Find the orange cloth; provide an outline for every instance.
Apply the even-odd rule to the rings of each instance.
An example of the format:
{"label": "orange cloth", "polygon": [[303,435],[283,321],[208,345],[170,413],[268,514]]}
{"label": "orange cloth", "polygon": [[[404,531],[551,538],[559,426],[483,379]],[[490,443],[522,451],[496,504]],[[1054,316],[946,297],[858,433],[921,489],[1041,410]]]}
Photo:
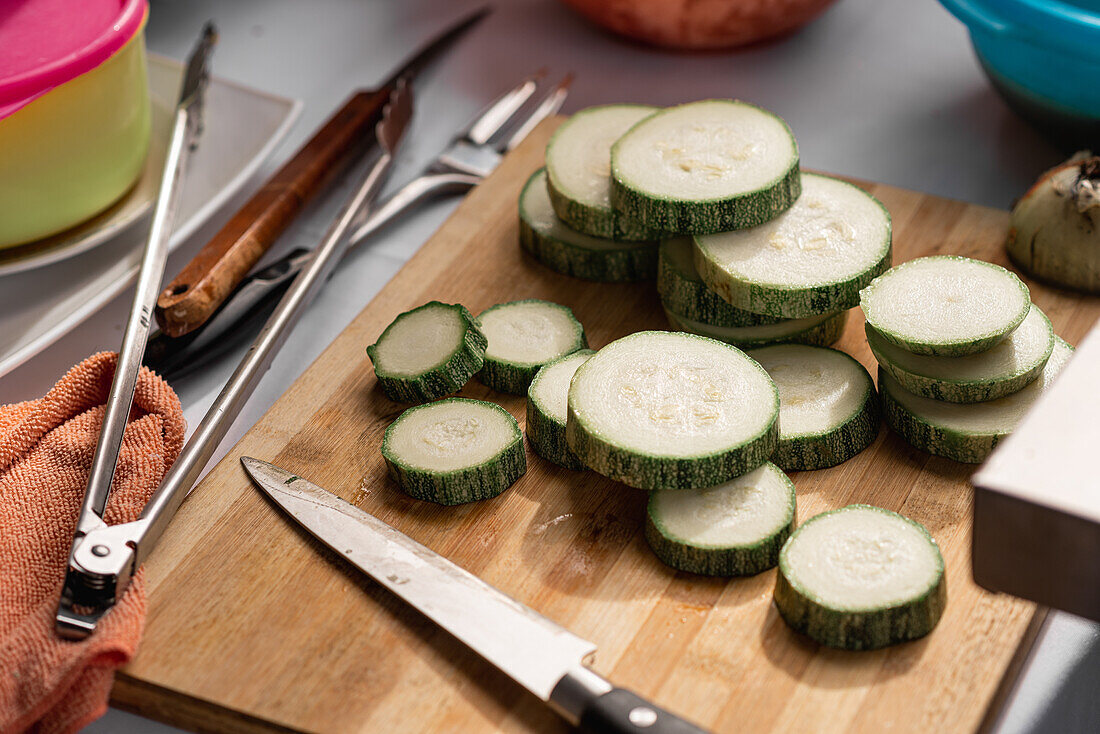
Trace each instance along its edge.
{"label": "orange cloth", "polygon": [[[54,617],[72,540],[116,362],[116,354],[104,352],[92,356],[73,368],[41,399],[0,407],[0,703],[0,733],[75,731],[104,714],[115,670],[132,659],[143,630],[146,607],[143,573],[139,571],[119,603],[102,619],[95,634],[81,642],[64,642],[54,632]],[[135,519],[180,452],[186,431],[180,402],[171,388],[151,371],[142,368],[105,517],[110,525]]]}

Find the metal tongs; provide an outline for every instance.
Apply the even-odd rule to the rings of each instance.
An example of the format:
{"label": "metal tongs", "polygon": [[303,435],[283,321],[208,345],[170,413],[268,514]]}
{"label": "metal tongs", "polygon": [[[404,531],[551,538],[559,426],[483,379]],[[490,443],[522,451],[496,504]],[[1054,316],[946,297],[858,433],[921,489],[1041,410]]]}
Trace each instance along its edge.
{"label": "metal tongs", "polygon": [[[394,160],[395,151],[412,113],[412,97],[406,79],[399,80],[375,130],[380,154],[358,186],[300,274],[295,279],[231,377],[221,391],[136,521],[107,527],[102,518],[149,326],[152,308],[164,267],[164,256],[151,257],[148,249],[164,248],[166,220],[170,215],[183,140],[175,135],[138,288],[94,461],[85,502],[74,540],[55,624],[58,635],[76,641],[92,635],[100,618],[106,614],[127,589],[132,576],[148,556],[192,486],[308,304],[312,301],[349,245],[350,235],[366,218]],[[204,68],[208,48],[193,55],[188,69]],[[178,119],[189,120],[194,109],[192,102],[185,108],[182,100]]]}
{"label": "metal tongs", "polygon": [[[217,36],[213,24],[207,23],[188,61],[174,117],[172,132],[154,213],[143,256],[136,289],[114,375],[69,558],[68,570],[57,617],[58,630],[63,636],[81,638],[91,632],[98,617],[81,613],[78,607],[95,606],[94,601],[106,594],[121,593],[121,588],[107,589],[107,579],[86,570],[113,560],[111,544],[102,541],[100,536],[111,531],[103,519],[133,398],[153,315],[153,309],[163,276],[168,254],[171,229],[190,152],[195,148],[202,130],[203,99],[209,76],[208,64]],[[119,582],[124,587],[128,578]]]}

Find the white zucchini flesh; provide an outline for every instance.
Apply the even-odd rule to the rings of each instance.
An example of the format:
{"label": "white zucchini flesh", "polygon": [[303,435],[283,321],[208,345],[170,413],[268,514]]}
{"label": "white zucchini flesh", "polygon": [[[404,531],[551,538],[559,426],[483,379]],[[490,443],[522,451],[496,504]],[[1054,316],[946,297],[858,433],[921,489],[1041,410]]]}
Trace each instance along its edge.
{"label": "white zucchini flesh", "polygon": [[[986,351],[959,357],[943,357],[915,354],[890,343],[868,324],[865,328],[869,345],[884,369],[910,391],[925,397],[953,402],[978,402],[1003,396],[1023,388],[1035,377],[1049,358],[1056,342],[1050,320],[1033,304],[1023,322],[1005,338]],[[1006,383],[1011,383],[1003,392],[998,387]]]}
{"label": "white zucchini flesh", "polygon": [[567,438],[571,447],[586,466],[632,486],[649,489],[715,486],[762,464],[775,446],[778,397],[774,384],[763,369],[740,350],[703,337],[681,333],[639,332],[608,344],[579,368],[571,383],[568,399]]}
{"label": "white zucchini flesh", "polygon": [[795,512],[795,489],[789,478],[773,463],[765,463],[761,467],[718,486],[683,490],[659,490],[651,493],[648,506],[646,536],[651,547],[663,562],[680,570],[711,575],[746,575],[758,573],[777,564],[779,550],[793,527]]}
{"label": "white zucchini flesh", "polygon": [[749,104],[724,101],[703,101],[669,109],[637,126],[617,141],[614,150],[613,175],[635,187],[644,188],[650,196],[682,200],[704,200],[728,198],[770,186],[786,175],[799,153],[789,127],[775,115]]}
{"label": "white zucchini flesh", "polygon": [[387,330],[379,341],[372,356],[377,370],[395,376],[416,376],[442,365],[462,344],[468,325],[458,310],[444,306],[439,308],[424,308],[406,313]]}
{"label": "white zucchini flesh", "polygon": [[778,532],[792,522],[794,500],[785,474],[773,464],[769,463],[719,486],[689,490],[664,490],[655,492],[651,500],[651,509],[660,519],[661,525],[668,535],[680,538],[685,542],[697,547],[721,548],[754,544]]}
{"label": "white zucchini flesh", "polygon": [[776,383],[780,397],[780,438],[816,435],[828,432],[845,423],[861,410],[873,385],[870,377],[860,364],[844,353],[832,349],[802,345],[778,345],[754,350],[748,354],[762,365]]}
{"label": "white zucchini flesh", "polygon": [[448,400],[417,407],[406,412],[387,437],[387,452],[409,468],[434,472],[449,472],[481,465],[497,457],[515,439],[515,424],[505,412],[468,400]]}
{"label": "white zucchini flesh", "polygon": [[843,509],[816,516],[802,525],[790,539],[781,554],[782,572],[791,585],[823,606],[842,611],[874,610],[898,606],[927,594],[939,581],[943,573],[943,560],[936,544],[921,527],[899,515],[872,507],[850,506]]}
{"label": "white zucchini flesh", "polygon": [[875,440],[880,424],[877,397],[872,379],[862,364],[843,352],[834,349],[796,344],[786,344],[760,348],[749,352],[768,372],[775,382],[780,393],[779,444],[771,460],[785,470],[813,470],[835,466],[858,454]]}
{"label": "white zucchini flesh", "polygon": [[566,309],[546,302],[532,300],[514,302],[487,310],[478,317],[481,328],[488,340],[485,358],[526,365],[540,365],[575,350],[581,337],[581,331],[578,323]]}
{"label": "white zucchini flesh", "polygon": [[695,264],[707,286],[733,305],[751,311],[790,318],[803,317],[826,310],[837,311],[857,305],[859,289],[889,266],[891,251],[891,222],[888,212],[875,198],[849,183],[821,175],[802,173],[802,194],[789,209],[772,220],[750,229],[695,236]]}
{"label": "white zucchini flesh", "polygon": [[957,256],[932,256],[911,260],[896,267],[874,280],[859,296],[868,322],[887,340],[911,352],[940,356],[959,356],[984,351],[1015,329],[1027,315],[1031,302],[1028,287],[1008,270],[994,264]]}
{"label": "white zucchini flesh", "polygon": [[565,436],[567,417],[567,398],[572,378],[578,368],[593,355],[594,351],[585,349],[563,357],[542,367],[531,382],[527,395],[526,430],[529,441],[538,454],[548,460],[571,469],[581,469],[584,467],[569,448]]}
{"label": "white zucchini flesh", "polygon": [[904,389],[896,380],[883,370],[879,371],[879,386],[888,423],[912,444],[930,453],[968,463],[978,463],[984,460],[1000,440],[1012,432],[1023,417],[1073,355],[1073,348],[1057,336],[1055,346],[1039,377],[1020,391],[991,401],[968,404],[950,403],[915,395]]}
{"label": "white zucchini flesh", "polygon": [[549,185],[555,194],[563,200],[560,215],[576,229],[604,238],[616,238],[616,214],[611,207],[610,194],[610,150],[615,141],[637,123],[656,112],[658,108],[640,105],[605,105],[586,109],[574,115],[557,129],[546,149],[546,161]]}
{"label": "white zucchini flesh", "polygon": [[583,350],[562,358],[546,366],[539,371],[529,390],[529,398],[533,399],[546,416],[559,423],[564,430],[567,416],[568,393],[572,379],[580,365],[587,361],[595,352],[590,350]]}

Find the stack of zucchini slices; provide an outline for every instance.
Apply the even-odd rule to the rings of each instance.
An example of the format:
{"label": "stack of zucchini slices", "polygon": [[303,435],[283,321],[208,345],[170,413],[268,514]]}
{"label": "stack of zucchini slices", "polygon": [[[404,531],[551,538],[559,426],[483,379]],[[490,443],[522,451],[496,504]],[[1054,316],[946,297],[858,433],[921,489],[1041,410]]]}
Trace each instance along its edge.
{"label": "stack of zucchini slices", "polygon": [[522,190],[519,201],[520,246],[537,260],[554,271],[583,279],[602,282],[628,282],[654,279],[656,269],[658,232],[625,217],[611,205],[611,182],[609,177],[612,145],[635,124],[656,112],[656,108],[639,105],[608,105],[590,108],[575,115],[555,132],[546,150],[546,167],[535,172]]}
{"label": "stack of zucchini slices", "polygon": [[880,366],[878,383],[887,423],[913,446],[932,454],[967,463],[981,463],[1016,424],[1071,356],[1073,348],[1055,335],[1049,320],[1030,300],[1029,288],[1012,273],[994,264],[957,256],[932,256],[909,261],[878,277],[861,293],[868,343]]}

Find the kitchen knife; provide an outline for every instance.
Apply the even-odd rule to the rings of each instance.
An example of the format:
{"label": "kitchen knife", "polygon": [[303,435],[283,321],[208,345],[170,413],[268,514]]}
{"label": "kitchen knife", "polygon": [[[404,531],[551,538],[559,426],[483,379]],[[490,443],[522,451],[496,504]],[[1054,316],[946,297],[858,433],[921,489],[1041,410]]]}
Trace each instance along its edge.
{"label": "kitchen knife", "polygon": [[206,322],[299,213],[305,204],[323,188],[337,170],[353,156],[354,151],[373,139],[371,131],[398,78],[413,79],[415,74],[486,16],[491,8],[483,7],[467,15],[421,48],[378,88],[357,91],[313,136],[212,238],[161,292],[157,300],[156,319],[162,331],[172,338],[182,336]]}
{"label": "kitchen knife", "polygon": [[596,651],[596,645],[580,638],[371,515],[305,479],[269,463],[249,457],[241,457],[242,464],[255,483],[290,516],[340,556],[419,611],[581,729],[594,734],[700,734],[701,729],[653,705],[628,690],[617,688],[585,666],[583,660]]}

